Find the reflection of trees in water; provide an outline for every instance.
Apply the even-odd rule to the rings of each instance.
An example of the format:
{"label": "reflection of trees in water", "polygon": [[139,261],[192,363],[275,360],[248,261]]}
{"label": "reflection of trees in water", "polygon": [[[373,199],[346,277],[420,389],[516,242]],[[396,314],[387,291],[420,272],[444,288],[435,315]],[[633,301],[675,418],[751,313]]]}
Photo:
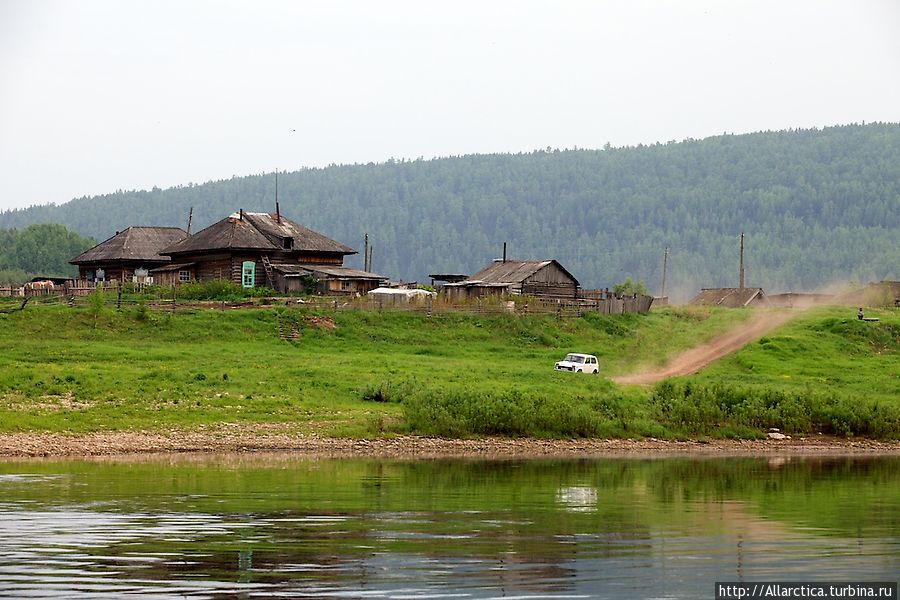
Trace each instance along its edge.
{"label": "reflection of trees in water", "polygon": [[[832,544],[834,535],[858,540],[857,555],[877,552],[878,536],[897,536],[896,512],[900,501],[900,457],[768,458],[709,459],[461,460],[414,461],[290,459],[229,464],[193,462],[78,465],[67,477],[5,485],[6,502],[24,501],[51,506],[79,505],[116,514],[212,516],[211,525],[177,535],[123,535],[89,550],[95,564],[112,570],[117,556],[172,556],[166,559],[134,564],[127,576],[158,581],[198,577],[278,586],[285,589],[300,586],[364,589],[423,579],[433,586],[456,585],[523,593],[592,589],[584,579],[610,580],[622,569],[653,576],[668,569],[686,569],[681,556],[693,553],[707,557],[711,569],[724,567],[735,576],[757,573],[782,555],[785,540],[799,540],[812,552]],[[706,539],[719,539],[715,550],[695,545]],[[228,528],[215,525],[218,521],[240,525]],[[28,468],[38,472],[47,465],[32,464]]]}

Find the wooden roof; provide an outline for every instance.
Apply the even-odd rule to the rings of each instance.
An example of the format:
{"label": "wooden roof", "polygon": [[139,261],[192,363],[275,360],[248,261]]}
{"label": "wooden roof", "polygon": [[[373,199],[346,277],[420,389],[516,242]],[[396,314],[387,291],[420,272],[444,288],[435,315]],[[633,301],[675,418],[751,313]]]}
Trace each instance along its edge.
{"label": "wooden roof", "polygon": [[460,283],[459,285],[478,285],[515,284],[522,283],[542,269],[550,265],[554,265],[573,281],[575,285],[579,285],[578,281],[557,261],[553,259],[546,259],[542,260],[497,260]]}
{"label": "wooden roof", "polygon": [[386,280],[389,278],[373,273],[341,266],[310,264],[272,264],[273,269],[287,275],[302,275],[313,274],[327,278],[334,279],[347,279]]}
{"label": "wooden roof", "polygon": [[[252,213],[240,211],[164,249],[163,253],[171,256],[189,253],[223,250],[252,250],[266,252],[283,251],[336,253],[344,255],[357,253],[353,249],[292,221],[269,213]],[[284,245],[287,239],[291,240],[290,247]]]}
{"label": "wooden roof", "polygon": [[165,248],[185,238],[187,234],[183,229],[172,227],[130,227],[69,260],[71,264],[81,264],[122,261],[155,262],[163,263],[171,259],[167,256],[162,256],[158,253]]}
{"label": "wooden roof", "polygon": [[690,304],[697,305],[714,305],[732,308],[738,308],[745,307],[755,301],[759,301],[766,302],[765,294],[762,288],[703,288],[701,292],[690,301]]}

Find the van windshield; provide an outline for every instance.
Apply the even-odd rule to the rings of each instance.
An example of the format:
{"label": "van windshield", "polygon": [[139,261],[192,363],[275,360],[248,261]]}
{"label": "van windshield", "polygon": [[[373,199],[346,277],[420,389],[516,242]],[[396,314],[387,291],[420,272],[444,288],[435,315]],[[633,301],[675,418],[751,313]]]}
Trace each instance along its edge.
{"label": "van windshield", "polygon": [[572,354],[570,354],[566,356],[565,361],[573,363],[583,363],[584,361],[584,357]]}

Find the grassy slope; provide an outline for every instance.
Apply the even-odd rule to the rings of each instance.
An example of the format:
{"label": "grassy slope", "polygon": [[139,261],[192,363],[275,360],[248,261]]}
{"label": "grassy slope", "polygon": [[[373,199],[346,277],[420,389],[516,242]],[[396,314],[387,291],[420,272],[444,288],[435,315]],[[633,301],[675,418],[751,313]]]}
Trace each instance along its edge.
{"label": "grassy slope", "polygon": [[[220,311],[202,310],[143,315],[138,310],[93,312],[89,309],[37,306],[0,318],[0,430],[88,431],[92,430],[186,428],[225,422],[286,423],[300,431],[316,430],[328,434],[369,435],[405,425],[432,434],[410,407],[426,407],[430,419],[436,419],[431,400],[452,404],[464,396],[482,412],[469,417],[488,424],[488,429],[461,429],[458,434],[491,433],[554,435],[684,435],[685,430],[659,423],[648,390],[617,387],[604,378],[552,372],[552,363],[568,350],[596,353],[608,375],[633,370],[637,364],[659,364],[665,357],[703,341],[747,317],[744,311],[669,309],[645,315],[606,317],[596,315],[560,322],[552,316],[440,315],[430,319],[415,314],[346,312],[334,315],[336,330],[303,327],[298,343],[281,342],[274,333],[277,309]],[[871,329],[858,331],[856,322],[841,323],[842,314],[834,310],[809,315],[695,377],[696,381],[783,388],[823,386],[822,373],[832,372],[826,388],[852,396],[873,388],[880,397],[899,405],[896,379],[884,375],[898,372],[898,312],[884,312],[879,328],[888,332],[883,346],[867,354]],[[522,417],[509,412],[511,405],[523,405],[522,411],[551,411],[561,423],[589,422],[585,427],[520,424],[490,428],[492,420],[507,423]],[[847,356],[857,357],[852,375],[833,376]],[[377,392],[403,402],[365,402]],[[785,379],[786,354],[793,354],[796,364]]]}

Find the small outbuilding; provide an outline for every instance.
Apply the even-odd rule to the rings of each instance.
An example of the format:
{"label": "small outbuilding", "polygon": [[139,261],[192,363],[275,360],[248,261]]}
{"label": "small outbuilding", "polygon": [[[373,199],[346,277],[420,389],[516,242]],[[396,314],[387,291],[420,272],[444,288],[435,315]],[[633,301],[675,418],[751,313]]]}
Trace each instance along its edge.
{"label": "small outbuilding", "polygon": [[307,264],[292,265],[288,264],[273,264],[275,289],[284,292],[308,292],[326,295],[363,295],[387,282],[388,278],[378,274],[342,266]]}
{"label": "small outbuilding", "polygon": [[693,305],[720,306],[731,308],[735,308],[769,306],[769,302],[762,288],[748,288],[705,288],[700,290],[702,291],[689,302]]}
{"label": "small outbuilding", "polygon": [[557,300],[575,300],[580,283],[555,259],[535,260],[508,260],[498,259],[486,267],[462,281],[445,285],[443,289],[451,298],[458,299],[495,295],[530,295],[538,298]]}

